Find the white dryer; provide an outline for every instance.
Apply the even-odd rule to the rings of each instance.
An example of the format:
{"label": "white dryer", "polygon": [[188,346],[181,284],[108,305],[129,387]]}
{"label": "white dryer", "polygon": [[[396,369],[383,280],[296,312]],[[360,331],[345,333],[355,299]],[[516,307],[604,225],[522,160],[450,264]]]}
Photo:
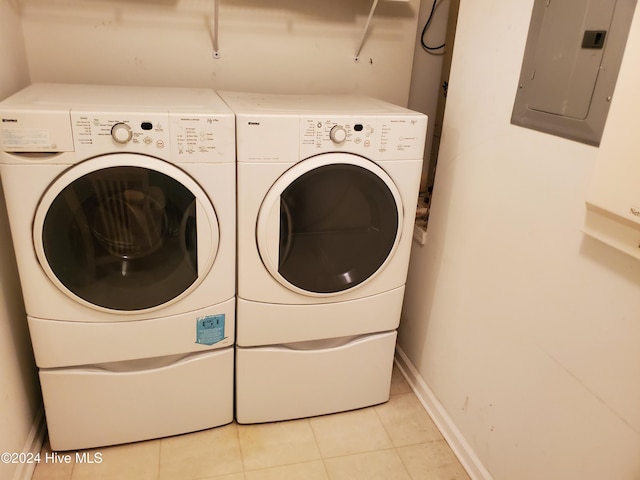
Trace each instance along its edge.
{"label": "white dryer", "polygon": [[35,84],[0,103],[1,175],[36,362],[39,370],[51,446],[55,450],[80,449],[161,437],[222,425],[233,421],[233,348],[235,332],[235,130],[233,113],[212,90],[45,84]]}
{"label": "white dryer", "polygon": [[236,114],[238,175],[238,292],[236,364],[236,417],[239,423],[266,422],[325,414],[368,406],[388,401],[396,335],[403,299],[421,170],[427,120],[422,114],[364,96],[291,96],[218,92]]}

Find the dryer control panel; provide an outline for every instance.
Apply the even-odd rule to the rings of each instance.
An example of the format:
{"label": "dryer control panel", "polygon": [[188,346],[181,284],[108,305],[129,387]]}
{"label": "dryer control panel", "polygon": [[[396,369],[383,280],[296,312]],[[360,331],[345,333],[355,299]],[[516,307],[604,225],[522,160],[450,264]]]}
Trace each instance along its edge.
{"label": "dryer control panel", "polygon": [[427,118],[421,115],[402,115],[368,116],[363,116],[302,117],[300,127],[300,156],[305,157],[329,151],[343,151],[381,160],[390,159],[411,159],[422,158],[425,139]]}

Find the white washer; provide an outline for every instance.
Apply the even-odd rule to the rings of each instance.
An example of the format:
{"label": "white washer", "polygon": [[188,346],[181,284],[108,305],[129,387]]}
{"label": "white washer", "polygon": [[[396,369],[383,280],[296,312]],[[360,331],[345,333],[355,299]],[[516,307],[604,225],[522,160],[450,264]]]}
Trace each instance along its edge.
{"label": "white washer", "polygon": [[233,421],[233,348],[235,333],[235,130],[233,113],[212,90],[45,84],[35,84],[0,103],[2,153],[0,157],[0,170],[36,362],[39,369],[51,447],[55,450],[80,449],[161,437],[222,425]]}
{"label": "white washer", "polygon": [[428,118],[422,114],[367,97],[347,96],[289,96],[218,92],[236,114],[238,174],[238,296],[236,366],[236,417],[239,423],[266,422],[325,414],[368,406],[388,400],[396,334],[403,300]]}

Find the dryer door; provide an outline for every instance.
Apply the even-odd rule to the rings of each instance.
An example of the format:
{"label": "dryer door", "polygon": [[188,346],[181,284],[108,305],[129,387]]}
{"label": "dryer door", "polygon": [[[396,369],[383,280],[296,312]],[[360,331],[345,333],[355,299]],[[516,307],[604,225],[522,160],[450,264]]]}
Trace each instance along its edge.
{"label": "dryer door", "polygon": [[336,295],[365,283],[384,268],[398,244],[403,220],[401,197],[391,178],[377,164],[356,155],[340,153],[329,153],[310,158],[297,164],[282,175],[274,184],[263,201],[257,221],[257,242],[262,261],[273,277],[292,291],[314,296]]}
{"label": "dryer door", "polygon": [[50,279],[66,294],[77,301],[100,310],[137,313],[173,302],[193,289],[211,268],[218,248],[219,228],[214,208],[205,193],[192,178],[176,167],[161,160],[143,155],[119,153],[97,157],[74,166],[56,179],[42,197],[35,216],[33,232],[35,248],[40,264]]}

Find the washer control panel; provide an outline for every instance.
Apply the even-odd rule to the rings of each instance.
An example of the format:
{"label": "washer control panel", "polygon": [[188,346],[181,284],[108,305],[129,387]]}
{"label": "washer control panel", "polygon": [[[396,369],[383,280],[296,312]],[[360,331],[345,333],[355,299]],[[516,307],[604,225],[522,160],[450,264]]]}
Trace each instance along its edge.
{"label": "washer control panel", "polygon": [[188,162],[200,161],[205,162],[230,161],[235,163],[235,118],[233,114],[225,115],[195,114],[177,114],[171,113],[169,117],[170,121],[172,158],[179,161]]}
{"label": "washer control panel", "polygon": [[82,112],[71,111],[71,121],[75,150],[80,153],[94,155],[119,151],[145,154],[185,162],[207,162],[227,160],[228,154],[233,154],[234,142],[232,116],[223,116],[219,118],[214,115],[202,114],[152,113],[145,114],[137,113]]}
{"label": "washer control panel", "polygon": [[88,113],[71,111],[72,129],[76,151],[81,152],[103,153],[117,149],[139,153],[154,155],[168,147],[170,143],[169,118],[167,114],[161,114],[101,113]]}
{"label": "washer control panel", "polygon": [[302,157],[333,151],[343,151],[377,159],[407,159],[422,158],[425,138],[427,117],[420,115],[392,115],[370,116],[364,115],[360,117],[355,116],[315,117],[302,117],[300,127],[300,151]]}

